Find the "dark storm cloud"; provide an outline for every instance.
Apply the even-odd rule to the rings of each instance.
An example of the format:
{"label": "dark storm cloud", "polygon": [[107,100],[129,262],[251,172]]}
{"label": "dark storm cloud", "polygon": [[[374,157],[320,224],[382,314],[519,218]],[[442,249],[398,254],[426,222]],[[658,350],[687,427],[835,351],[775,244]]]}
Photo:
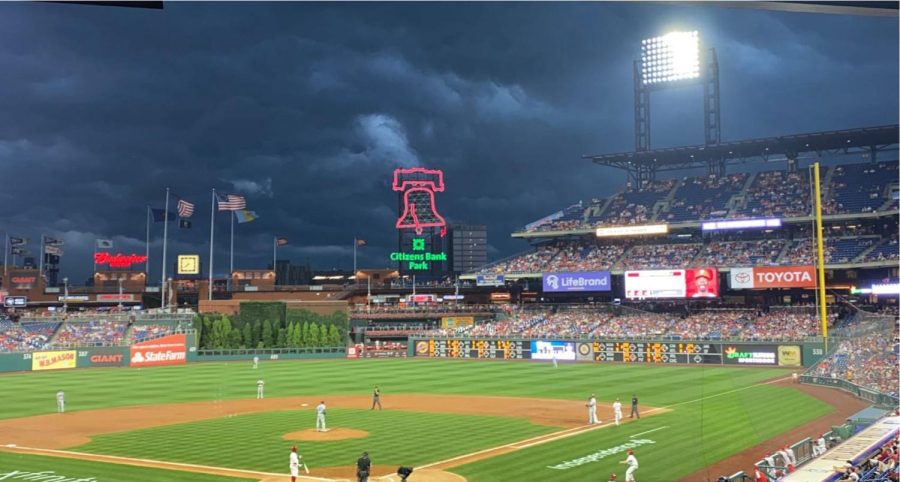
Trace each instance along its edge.
{"label": "dark storm cloud", "polygon": [[[33,3],[0,5],[0,160],[7,181],[0,193],[0,217],[8,231],[37,239],[42,231],[68,240],[62,269],[73,278],[87,277],[94,238],[111,236],[122,251],[143,252],[146,204],[161,208],[165,187],[197,204],[192,231],[170,230],[170,253],[208,253],[210,189],[243,193],[262,219],[236,228],[236,266],[259,267],[270,261],[273,234],[289,236],[291,243],[278,256],[323,267],[350,266],[353,236],[370,241],[360,253],[363,266],[385,266],[385,252],[395,244],[396,199],[389,186],[392,168],[419,165],[445,169],[448,190],[438,196],[439,210],[448,220],[488,224],[494,257],[525,249],[509,232],[580,199],[611,194],[622,185],[625,175],[580,161],[581,154],[626,151],[633,147],[631,60],[637,55],[640,39],[674,28],[696,28],[717,50],[721,69],[724,138],[731,139],[897,122],[897,19],[765,12],[737,9],[635,4],[446,4],[329,4],[167,3],[163,11]],[[654,96],[654,144],[660,146],[702,142],[702,117],[699,87]],[[216,266],[227,269],[227,216],[218,216]],[[153,224],[151,276],[158,277],[162,228]]]}

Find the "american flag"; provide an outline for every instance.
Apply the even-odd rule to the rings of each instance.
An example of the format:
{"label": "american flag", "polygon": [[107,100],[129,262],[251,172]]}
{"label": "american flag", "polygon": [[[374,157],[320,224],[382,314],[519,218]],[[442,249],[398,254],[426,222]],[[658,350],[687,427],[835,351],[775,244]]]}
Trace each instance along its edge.
{"label": "american flag", "polygon": [[187,201],[179,199],[177,206],[177,211],[179,216],[183,218],[187,218],[191,217],[194,211],[195,205]]}
{"label": "american flag", "polygon": [[225,200],[222,200],[222,198],[218,198],[218,211],[235,211],[242,210],[246,208],[246,199],[242,196],[229,194],[225,196]]}

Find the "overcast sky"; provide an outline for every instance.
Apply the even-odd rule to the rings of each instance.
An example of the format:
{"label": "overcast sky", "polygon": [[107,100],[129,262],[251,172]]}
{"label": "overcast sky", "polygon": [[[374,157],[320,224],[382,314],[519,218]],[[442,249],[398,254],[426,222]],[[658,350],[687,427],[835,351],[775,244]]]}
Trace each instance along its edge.
{"label": "overcast sky", "polygon": [[[198,253],[208,258],[210,190],[243,193],[261,219],[235,228],[236,268],[262,267],[271,262],[273,234],[291,239],[278,256],[322,268],[351,267],[353,237],[365,238],[370,245],[360,251],[360,267],[385,267],[389,250],[396,245],[396,196],[390,189],[391,170],[399,166],[443,168],[448,190],[438,195],[438,211],[450,221],[487,224],[492,259],[523,251],[528,244],[508,237],[513,230],[581,199],[609,195],[622,187],[626,175],[579,159],[584,154],[633,150],[633,102],[631,62],[639,54],[640,40],[676,29],[697,29],[720,58],[723,140],[897,123],[898,115],[898,19],[760,11],[741,8],[589,3],[288,4],[166,2],[164,11],[39,3],[0,3],[0,159],[5,179],[0,194],[0,229],[38,241],[41,232],[66,239],[63,274],[80,281],[89,277],[94,239],[113,238],[117,251],[144,253],[146,206],[162,207],[166,186],[197,205],[192,230],[169,229],[169,254]],[[653,94],[653,147],[703,143],[701,87]],[[227,271],[229,219],[223,214],[216,219],[216,273]],[[160,276],[162,223],[152,225],[151,281]]]}

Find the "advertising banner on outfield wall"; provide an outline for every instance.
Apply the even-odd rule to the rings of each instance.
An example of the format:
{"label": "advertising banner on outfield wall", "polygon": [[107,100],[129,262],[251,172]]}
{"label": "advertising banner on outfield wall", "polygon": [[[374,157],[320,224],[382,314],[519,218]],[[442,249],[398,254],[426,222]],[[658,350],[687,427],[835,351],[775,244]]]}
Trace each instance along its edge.
{"label": "advertising banner on outfield wall", "polygon": [[130,366],[135,367],[156,366],[182,364],[186,364],[186,338],[184,334],[178,334],[176,335],[171,335],[133,345],[130,350]]}
{"label": "advertising banner on outfield wall", "polygon": [[99,348],[91,348],[87,350],[79,350],[77,364],[78,368],[91,367],[101,367],[124,366],[128,365],[128,347],[101,347]]}
{"label": "advertising banner on outfield wall", "polygon": [[778,365],[778,345],[733,344],[725,344],[723,362],[725,364],[768,366],[774,366]]}
{"label": "advertising banner on outfield wall", "polygon": [[441,317],[441,328],[454,328],[464,326],[472,326],[475,322],[474,317],[470,316],[458,316],[454,317]]}
{"label": "advertising banner on outfield wall", "polygon": [[73,350],[65,350],[67,351],[35,352],[32,356],[32,371],[50,370],[75,368],[77,363],[76,358],[77,352]]}
{"label": "advertising banner on outfield wall", "polygon": [[543,290],[545,293],[554,292],[584,292],[607,291],[611,291],[610,275],[610,271],[595,271],[593,272],[565,272],[543,273]]}
{"label": "advertising banner on outfield wall", "polygon": [[730,274],[730,284],[732,289],[758,289],[781,288],[816,288],[816,275],[814,266],[779,266],[777,267],[732,268]]}

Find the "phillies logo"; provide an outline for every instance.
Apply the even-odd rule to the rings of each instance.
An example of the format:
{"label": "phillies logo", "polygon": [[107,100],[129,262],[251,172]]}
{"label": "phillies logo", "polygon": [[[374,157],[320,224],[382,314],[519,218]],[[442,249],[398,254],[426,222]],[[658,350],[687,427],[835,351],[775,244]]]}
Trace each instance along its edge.
{"label": "phillies logo", "polygon": [[444,191],[445,187],[441,170],[421,168],[409,168],[394,170],[392,190],[403,193],[403,212],[397,220],[395,225],[397,229],[414,229],[420,236],[425,228],[434,227],[440,228],[440,235],[444,236],[446,232],[446,220],[437,212],[435,202],[435,193]]}

